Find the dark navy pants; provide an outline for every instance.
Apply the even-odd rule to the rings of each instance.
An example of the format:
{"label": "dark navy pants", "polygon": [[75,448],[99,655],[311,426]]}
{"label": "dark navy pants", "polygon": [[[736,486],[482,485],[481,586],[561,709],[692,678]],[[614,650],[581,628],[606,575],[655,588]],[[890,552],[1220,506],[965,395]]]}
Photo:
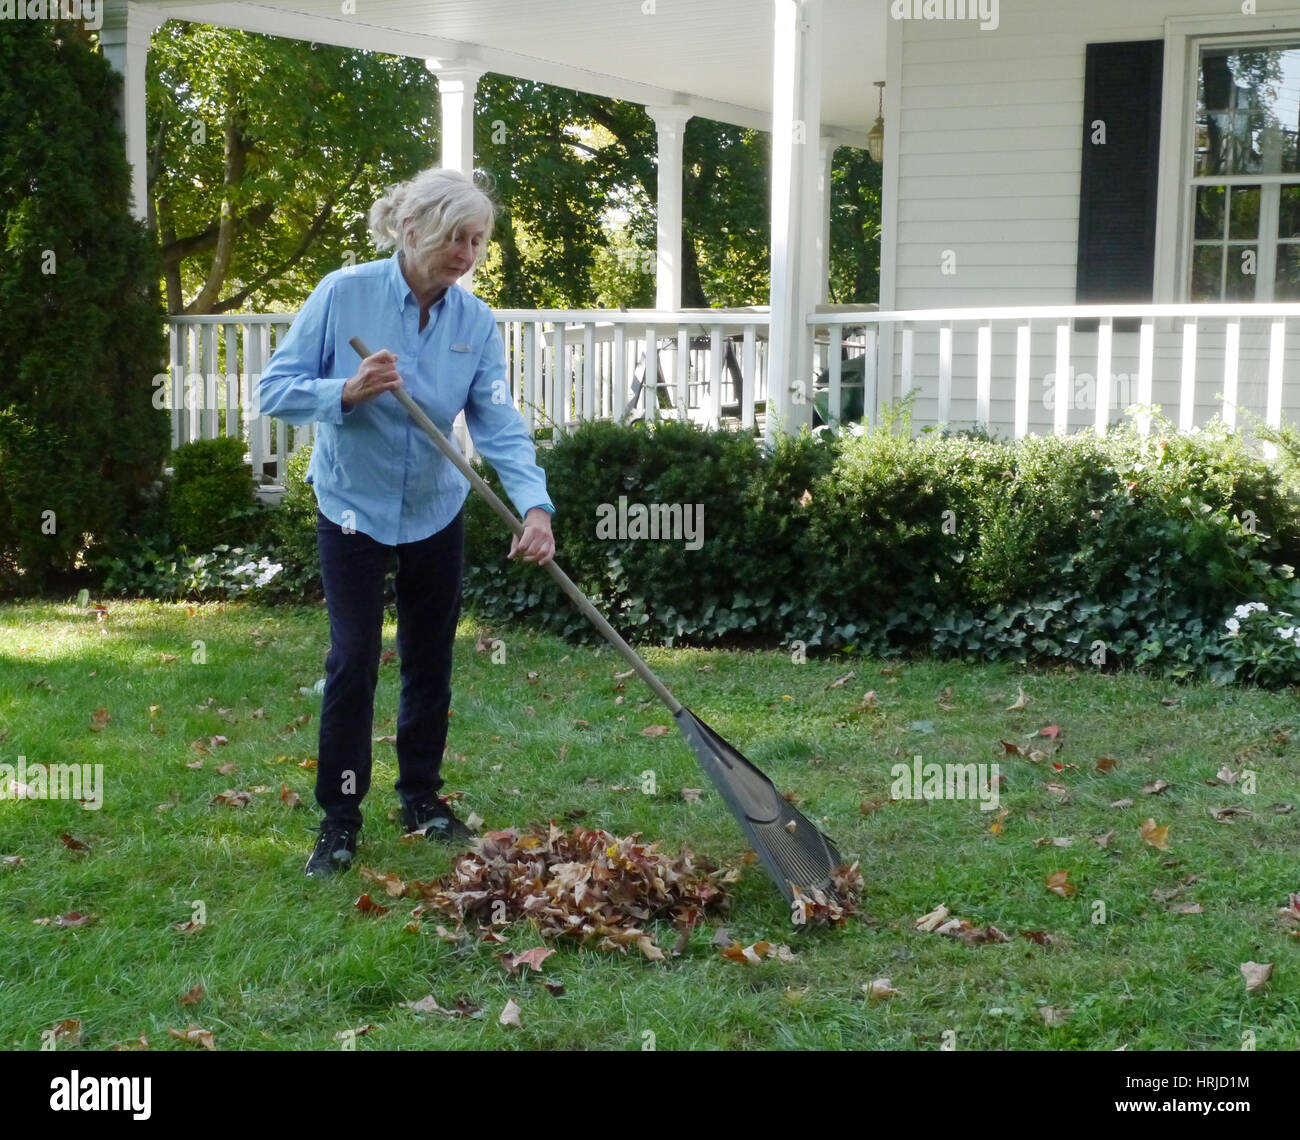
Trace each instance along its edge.
{"label": "dark navy pants", "polygon": [[328,819],[360,828],[362,822],[361,801],[370,787],[373,708],[381,651],[385,573],[396,552],[397,641],[402,683],[395,744],[400,775],[396,787],[403,804],[414,804],[433,795],[443,785],[439,773],[447,735],[454,636],[460,608],[464,534],[463,511],[441,531],[421,541],[387,546],[360,532],[348,533],[317,511],[317,538],[331,637],[320,720],[316,799]]}

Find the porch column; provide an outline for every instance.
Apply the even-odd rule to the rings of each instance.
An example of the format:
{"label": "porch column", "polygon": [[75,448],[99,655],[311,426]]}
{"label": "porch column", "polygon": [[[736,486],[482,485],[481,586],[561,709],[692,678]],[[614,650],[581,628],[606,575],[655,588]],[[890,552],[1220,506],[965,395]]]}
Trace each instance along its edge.
{"label": "porch column", "polygon": [[147,220],[148,212],[146,120],[146,75],[147,55],[155,19],[141,5],[124,0],[106,0],[100,39],[105,58],[124,81],[116,106],[117,114],[125,136],[126,156],[131,168],[131,213],[139,220]]}
{"label": "porch column", "polygon": [[818,187],[818,204],[820,221],[814,277],[816,284],[816,302],[825,303],[828,299],[831,211],[832,165],[837,143],[832,139],[822,137],[819,145],[817,169]]}
{"label": "porch column", "polygon": [[684,107],[670,106],[647,106],[646,110],[655,122],[657,133],[657,192],[656,215],[657,264],[656,275],[656,309],[675,310],[681,306],[682,232],[682,161],[684,128],[692,113]]}
{"label": "porch column", "polygon": [[[474,125],[475,95],[477,83],[487,69],[465,60],[442,60],[428,59],[425,66],[437,76],[440,101],[440,166],[472,176],[475,168]],[[473,269],[460,279],[461,286],[470,292],[473,288]]]}
{"label": "porch column", "polygon": [[774,27],[770,325],[768,403],[765,434],[769,442],[776,433],[795,432],[811,421],[812,352],[806,317],[815,305],[819,290],[815,268],[818,257],[817,240],[823,231],[818,209],[822,200],[816,150],[820,134],[820,97],[822,0],[774,0]]}

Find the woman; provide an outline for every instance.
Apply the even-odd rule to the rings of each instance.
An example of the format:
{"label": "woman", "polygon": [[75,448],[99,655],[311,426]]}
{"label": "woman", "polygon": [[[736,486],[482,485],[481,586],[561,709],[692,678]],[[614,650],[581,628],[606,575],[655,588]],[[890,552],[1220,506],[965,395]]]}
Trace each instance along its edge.
{"label": "woman", "polygon": [[[503,344],[488,306],[455,283],[482,257],[494,223],[493,202],[462,173],[429,168],[376,201],[368,222],[377,248],[395,250],[392,257],[329,273],[312,293],[260,378],[261,411],[291,423],[319,424],[307,478],[318,498],[317,535],[331,636],[320,721],[316,797],[325,815],[305,872],[313,877],[345,870],[353,860],[362,819],[360,805],[370,785],[373,700],[380,659],[385,570],[395,555],[401,691],[397,727],[398,791],[405,827],[447,842],[464,841],[471,833],[437,794],[447,731],[453,644],[460,604],[466,482],[387,392],[401,385],[447,435],[462,409],[474,444],[494,466],[525,525],[508,553],[543,565],[555,554],[546,481],[521,418],[509,398]],[[360,362],[347,341],[356,335],[376,352]]]}

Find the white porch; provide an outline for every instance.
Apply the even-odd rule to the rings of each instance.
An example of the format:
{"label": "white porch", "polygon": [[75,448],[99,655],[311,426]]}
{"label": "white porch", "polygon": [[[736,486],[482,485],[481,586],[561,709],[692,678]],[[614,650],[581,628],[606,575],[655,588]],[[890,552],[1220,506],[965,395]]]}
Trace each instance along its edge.
{"label": "white porch", "polygon": [[[1222,0],[1125,0],[896,4],[889,0],[551,0],[403,0],[373,8],[355,0],[225,3],[185,0],[109,0],[103,43],[127,78],[123,110],[129,154],[144,170],[143,66],[150,28],[168,16],[425,58],[439,79],[444,165],[473,165],[473,92],[481,74],[492,71],[641,103],[656,121],[658,142],[657,307],[652,313],[499,311],[516,402],[532,426],[561,430],[584,417],[679,416],[771,434],[851,411],[855,391],[869,420],[888,402],[914,391],[913,426],[983,427],[1006,436],[1104,426],[1131,404],[1160,404],[1179,426],[1300,419],[1295,304],[1187,305],[1191,250],[1188,163],[1196,74],[1189,61],[1198,36],[1300,38],[1300,12],[1223,12]],[[1165,45],[1153,305],[1075,305],[1087,47],[1099,42],[1145,40]],[[772,132],[771,297],[763,311],[680,311],[681,136],[693,114]],[[880,309],[818,310],[826,298],[828,167],[836,146],[865,146],[885,78]],[[258,372],[288,316],[224,317],[174,320],[171,376],[166,381],[177,441],[220,429],[227,406],[254,414],[224,377]],[[252,414],[254,459],[285,453],[293,438]],[[643,373],[651,355],[658,361],[647,401]],[[1091,333],[1074,324],[1091,317],[1101,322]]]}

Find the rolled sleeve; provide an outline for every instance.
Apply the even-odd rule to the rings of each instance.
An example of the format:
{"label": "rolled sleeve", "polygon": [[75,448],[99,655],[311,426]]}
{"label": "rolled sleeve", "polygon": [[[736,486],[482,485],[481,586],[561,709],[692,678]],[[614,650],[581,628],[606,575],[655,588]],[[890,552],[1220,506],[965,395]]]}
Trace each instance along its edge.
{"label": "rolled sleeve", "polygon": [[281,340],[261,376],[259,390],[260,412],[294,425],[314,422],[340,424],[344,417],[341,399],[346,379],[328,375],[334,370],[332,327],[333,274],[324,279],[308,298],[299,314]]}

